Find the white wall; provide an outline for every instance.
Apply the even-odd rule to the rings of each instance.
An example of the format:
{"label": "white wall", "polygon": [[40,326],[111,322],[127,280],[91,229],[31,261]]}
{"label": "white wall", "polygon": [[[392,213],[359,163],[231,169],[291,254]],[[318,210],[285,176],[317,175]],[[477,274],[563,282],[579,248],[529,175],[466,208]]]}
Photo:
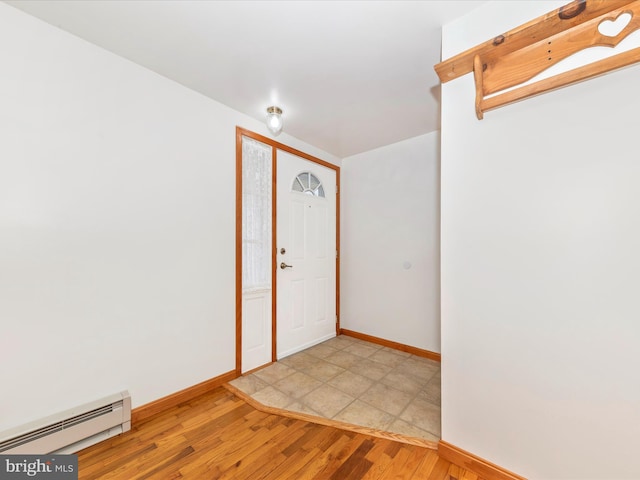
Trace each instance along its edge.
{"label": "white wall", "polygon": [[[0,356],[0,431],[122,389],[130,389],[135,407],[229,371],[235,368],[235,294],[234,290],[235,182],[235,125],[266,133],[261,123],[1,3],[0,4]],[[338,160],[284,134],[278,140],[329,161]]]}
{"label": "white wall", "polygon": [[353,156],[344,159],[342,168],[341,327],[436,352],[440,352],[439,259],[439,134],[435,132]]}
{"label": "white wall", "polygon": [[[442,124],[442,431],[444,440],[532,479],[640,478],[640,457],[637,452],[640,435],[640,384],[637,380],[640,361],[640,306],[638,294],[640,263],[640,164],[637,145],[640,65],[487,113],[482,121],[475,120],[472,74],[443,85]],[[566,3],[495,1],[485,5],[443,29],[443,59]]]}

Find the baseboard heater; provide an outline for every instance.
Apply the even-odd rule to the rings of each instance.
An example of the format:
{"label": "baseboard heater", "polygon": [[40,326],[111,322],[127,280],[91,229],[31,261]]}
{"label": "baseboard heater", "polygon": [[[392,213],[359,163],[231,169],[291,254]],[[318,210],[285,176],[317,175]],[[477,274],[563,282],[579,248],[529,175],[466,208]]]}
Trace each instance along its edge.
{"label": "baseboard heater", "polygon": [[127,431],[131,429],[131,400],[128,392],[124,391],[119,393],[94,401],[19,427],[0,432],[0,454],[64,454],[73,453],[106,439]]}

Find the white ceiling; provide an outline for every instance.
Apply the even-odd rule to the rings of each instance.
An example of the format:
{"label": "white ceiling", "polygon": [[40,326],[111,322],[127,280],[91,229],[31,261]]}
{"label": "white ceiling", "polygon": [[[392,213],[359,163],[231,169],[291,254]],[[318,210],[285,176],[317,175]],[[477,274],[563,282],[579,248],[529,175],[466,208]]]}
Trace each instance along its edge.
{"label": "white ceiling", "polygon": [[259,120],[264,120],[266,107],[272,104],[282,107],[285,132],[341,158],[436,130],[439,126],[439,83],[432,66],[440,61],[440,27],[483,3],[477,0],[406,1],[306,1],[114,0],[7,0],[9,4],[154,71]]}

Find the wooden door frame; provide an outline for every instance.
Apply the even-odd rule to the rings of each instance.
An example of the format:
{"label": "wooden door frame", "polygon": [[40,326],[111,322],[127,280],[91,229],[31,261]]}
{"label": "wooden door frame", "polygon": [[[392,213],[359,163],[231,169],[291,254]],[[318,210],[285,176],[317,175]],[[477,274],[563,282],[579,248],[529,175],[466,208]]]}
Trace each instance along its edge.
{"label": "wooden door frame", "polygon": [[236,126],[236,285],[236,362],[235,369],[237,377],[242,375],[242,233],[242,136],[247,137],[271,146],[272,150],[272,362],[277,361],[277,347],[276,343],[277,335],[276,301],[277,285],[276,277],[277,269],[277,245],[276,231],[277,211],[276,207],[277,150],[281,150],[302,158],[335,171],[336,175],[336,248],[337,252],[335,268],[336,276],[336,335],[340,334],[340,315],[339,311],[340,303],[340,167],[310,155],[269,138],[238,126]]}

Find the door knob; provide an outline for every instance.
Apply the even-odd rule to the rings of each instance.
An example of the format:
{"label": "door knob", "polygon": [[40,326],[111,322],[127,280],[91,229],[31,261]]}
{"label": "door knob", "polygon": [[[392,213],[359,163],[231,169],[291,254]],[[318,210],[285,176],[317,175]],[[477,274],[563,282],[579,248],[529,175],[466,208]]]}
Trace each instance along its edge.
{"label": "door knob", "polygon": [[287,264],[283,262],[280,264],[280,268],[284,270],[284,269],[289,268],[293,268],[293,266],[291,265],[287,265]]}

